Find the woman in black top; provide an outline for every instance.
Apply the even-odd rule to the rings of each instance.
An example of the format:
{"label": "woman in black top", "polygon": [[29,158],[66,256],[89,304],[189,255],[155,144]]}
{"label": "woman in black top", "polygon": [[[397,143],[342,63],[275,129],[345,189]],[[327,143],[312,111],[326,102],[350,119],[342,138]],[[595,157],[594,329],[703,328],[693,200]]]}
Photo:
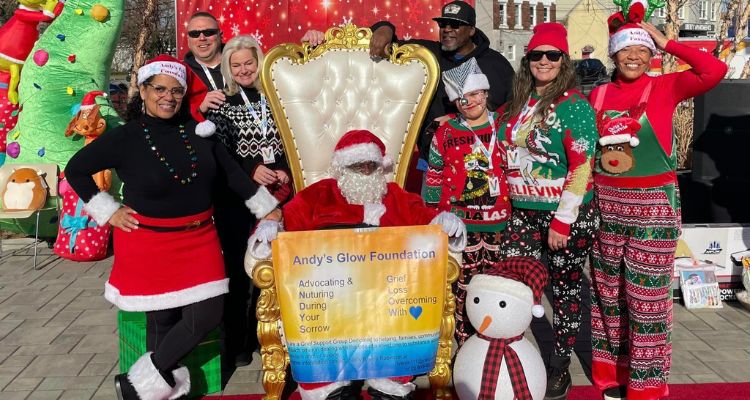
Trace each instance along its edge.
{"label": "woman in black top", "polygon": [[[279,132],[261,88],[259,75],[264,55],[255,38],[244,35],[234,37],[223,47],[221,69],[226,85],[224,102],[220,104],[214,100],[206,98],[201,105],[201,109],[209,120],[216,124],[216,137],[255,182],[268,188],[282,203],[291,192],[290,172]],[[229,292],[225,298],[224,311],[224,331],[225,343],[222,361],[230,368],[248,365],[258,344],[256,333],[257,324],[253,304],[257,299],[257,294],[244,268],[244,257],[247,246],[247,240],[256,221],[243,205],[243,200],[225,185],[217,185],[215,195],[216,210],[214,215],[224,257],[226,273],[230,280]]]}
{"label": "woman in black top", "polygon": [[[120,399],[157,399],[176,398],[190,392],[189,373],[185,367],[177,368],[177,363],[195,347],[207,333],[219,324],[222,314],[223,295],[228,289],[218,238],[212,220],[212,189],[218,176],[225,176],[232,190],[246,200],[245,205],[258,217],[263,217],[275,208],[277,201],[266,189],[255,184],[229,155],[223,146],[195,135],[202,127],[179,110],[201,101],[206,89],[181,62],[169,56],[159,56],[140,69],[137,76],[144,111],[126,124],[104,134],[96,141],[80,150],[68,163],[65,173],[70,184],[85,203],[84,210],[99,224],[109,223],[114,226],[114,265],[105,289],[105,297],[121,309],[127,311],[145,311],[147,315],[147,353],[138,359],[126,374],[118,375],[114,381]],[[124,184],[122,205],[106,192],[99,192],[91,175],[106,168],[114,168]]]}

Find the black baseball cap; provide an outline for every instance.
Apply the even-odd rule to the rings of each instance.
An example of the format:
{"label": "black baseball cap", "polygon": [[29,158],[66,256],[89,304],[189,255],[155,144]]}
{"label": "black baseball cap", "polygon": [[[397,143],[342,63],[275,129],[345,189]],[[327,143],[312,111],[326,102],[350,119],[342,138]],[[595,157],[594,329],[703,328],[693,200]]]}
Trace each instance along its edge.
{"label": "black baseball cap", "polygon": [[438,22],[445,21],[449,22],[452,21],[456,21],[473,27],[476,23],[476,13],[474,7],[463,1],[454,1],[443,6],[441,16],[433,18],[433,20]]}

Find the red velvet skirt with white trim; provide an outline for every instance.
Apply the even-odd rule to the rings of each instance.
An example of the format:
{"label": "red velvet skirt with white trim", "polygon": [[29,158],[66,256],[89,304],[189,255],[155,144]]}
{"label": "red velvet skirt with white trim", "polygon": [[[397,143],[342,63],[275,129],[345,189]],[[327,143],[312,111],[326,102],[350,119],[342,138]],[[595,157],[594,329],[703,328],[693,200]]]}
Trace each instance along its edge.
{"label": "red velvet skirt with white trim", "polygon": [[[220,295],[228,292],[228,280],[225,273],[221,250],[215,227],[211,218],[213,210],[211,209],[199,214],[171,219],[155,218],[134,214],[142,226],[129,232],[114,228],[114,264],[109,280],[105,286],[105,298],[124,311],[152,311],[180,307]],[[145,226],[157,227],[151,230]]]}

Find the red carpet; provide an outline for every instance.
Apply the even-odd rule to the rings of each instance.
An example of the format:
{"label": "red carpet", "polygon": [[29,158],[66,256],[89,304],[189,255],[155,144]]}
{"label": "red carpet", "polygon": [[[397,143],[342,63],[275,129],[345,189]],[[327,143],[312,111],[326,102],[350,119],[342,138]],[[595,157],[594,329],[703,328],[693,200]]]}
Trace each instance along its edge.
{"label": "red carpet", "polygon": [[[673,400],[743,400],[750,399],[750,382],[743,382],[739,383],[722,383],[700,384],[669,384],[671,394],[668,399]],[[575,386],[571,391],[567,400],[598,400],[602,397],[593,386]],[[213,395],[202,398],[206,400],[220,399],[225,400],[262,400],[262,395]],[[431,396],[428,390],[419,390],[414,400],[431,400]],[[300,400],[299,394],[295,392],[288,400]],[[369,396],[365,393],[363,393],[364,400],[369,400]]]}

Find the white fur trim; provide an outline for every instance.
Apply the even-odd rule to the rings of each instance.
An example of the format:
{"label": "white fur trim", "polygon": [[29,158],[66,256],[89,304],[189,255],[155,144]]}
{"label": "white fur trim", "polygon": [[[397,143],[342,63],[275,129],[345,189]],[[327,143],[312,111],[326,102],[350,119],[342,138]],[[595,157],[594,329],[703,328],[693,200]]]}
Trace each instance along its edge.
{"label": "white fur trim", "polygon": [[84,205],[83,209],[96,221],[98,225],[103,226],[108,223],[109,220],[112,216],[121,206],[109,193],[103,191],[98,193],[94,196],[86,203]]}
{"label": "white fur trim", "polygon": [[43,15],[44,15],[50,18],[55,18],[55,14],[52,12],[48,10],[44,9],[45,10],[42,10]]}
{"label": "white fur trim", "polygon": [[310,390],[306,390],[299,386],[298,389],[302,400],[325,400],[328,395],[334,391],[339,388],[350,384],[350,381],[338,381],[325,386]]}
{"label": "white fur trim", "polygon": [[511,279],[499,276],[484,274],[477,274],[472,279],[470,285],[475,288],[479,288],[508,294],[515,297],[528,301],[530,305],[534,305],[533,293],[530,287],[521,282]]}
{"label": "white fur trim", "polygon": [[152,362],[151,357],[152,352],[148,352],[143,355],[132,365],[127,374],[128,379],[135,389],[138,395],[141,400],[163,400],[168,398],[172,394],[173,388],[166,382]]}
{"label": "white fur trim", "polygon": [[543,317],[545,312],[543,306],[537,304],[537,305],[532,306],[532,315],[535,317],[539,318]]}
{"label": "white fur trim", "polygon": [[151,295],[121,295],[119,289],[109,283],[105,283],[105,298],[123,311],[154,311],[180,307],[218,296],[228,292],[228,278],[205,283],[181,290]]}
{"label": "white fur trim", "polygon": [[640,142],[638,138],[639,137],[634,136],[632,137],[631,137],[629,142],[631,146],[632,147],[636,147],[638,146]]}
{"label": "white fur trim", "polygon": [[268,214],[280,203],[273,195],[272,196],[265,186],[261,186],[258,190],[251,198],[245,201],[246,207],[259,219],[266,216]]}
{"label": "white fur trim", "polygon": [[367,379],[366,381],[369,386],[381,392],[392,396],[405,397],[416,389],[416,385],[412,382],[402,383],[386,378],[380,378],[376,379]]}
{"label": "white fur trim", "polygon": [[383,164],[383,155],[381,152],[380,147],[373,143],[361,143],[356,145],[350,146],[340,150],[335,151],[332,158],[332,165],[337,166],[344,167],[358,163],[370,161],[376,162],[381,165]]}
{"label": "white fur trim", "polygon": [[180,398],[186,395],[190,392],[191,387],[190,374],[188,368],[183,366],[172,371],[173,376],[175,380],[175,386],[169,399],[172,400]]}
{"label": "white fur trim", "polygon": [[621,29],[611,36],[609,42],[609,56],[611,57],[616,53],[626,47],[634,45],[641,45],[649,48],[652,52],[652,54],[656,53],[656,48],[652,38],[648,32],[641,28],[629,28],[625,29]]}
{"label": "white fur trim", "polygon": [[209,120],[204,120],[206,121],[201,122],[196,125],[195,132],[198,136],[205,138],[212,136],[216,130],[216,126],[213,122]]}
{"label": "white fur trim", "polygon": [[187,74],[185,66],[179,62],[165,61],[157,61],[144,65],[138,70],[137,77],[137,84],[140,85],[150,77],[159,74],[163,74],[171,76],[177,80],[183,88],[187,88],[186,80]]}
{"label": "white fur trim", "polygon": [[625,134],[620,134],[603,136],[599,138],[599,144],[603,146],[607,146],[607,145],[627,143],[630,141],[633,136],[627,133]]}
{"label": "white fur trim", "polygon": [[375,226],[380,226],[380,219],[386,211],[385,205],[381,204],[369,203],[364,205],[364,216],[363,223]]}

